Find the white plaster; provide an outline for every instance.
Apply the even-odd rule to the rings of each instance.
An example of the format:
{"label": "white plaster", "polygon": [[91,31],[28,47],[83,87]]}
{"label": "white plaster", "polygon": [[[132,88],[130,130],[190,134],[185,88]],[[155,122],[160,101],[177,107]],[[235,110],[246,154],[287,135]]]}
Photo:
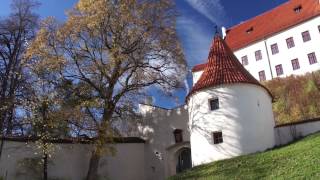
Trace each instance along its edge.
{"label": "white plaster", "polygon": [[299,124],[284,126],[280,127],[276,127],[275,130],[276,144],[279,145],[283,145],[287,144],[298,138],[304,137],[313,133],[320,131],[320,121],[316,121],[312,122],[308,122]]}
{"label": "white plaster", "polygon": [[[145,152],[146,160],[145,165],[146,175],[146,179],[159,180],[165,179],[170,176],[176,174],[174,154],[177,152],[172,149],[178,150],[186,146],[186,144],[189,144],[190,136],[188,125],[188,110],[186,106],[182,106],[175,109],[165,109],[148,105],[140,105],[140,111],[143,112],[144,117],[142,120],[142,125],[140,128],[140,132],[143,134],[140,134],[147,142],[145,146]],[[178,129],[183,130],[183,143],[176,144],[174,138],[173,130]],[[155,154],[156,152],[160,153],[162,158],[160,160]]]}
{"label": "white plaster", "polygon": [[[274,132],[274,119],[272,111],[271,99],[266,90],[259,86],[247,84],[231,84],[221,86],[214,88],[209,88],[196,93],[191,96],[188,102],[189,112],[189,124],[191,131],[190,141],[191,145],[193,166],[198,165],[245,154],[263,151],[275,145]],[[212,131],[222,131],[224,143],[213,145]],[[208,100],[212,98],[219,98],[219,109],[214,111],[209,111]]]}
{"label": "white plaster", "polygon": [[192,73],[193,81],[193,85],[195,85],[195,84],[199,79],[201,76],[203,72],[204,71],[197,71]]}
{"label": "white plaster", "polygon": [[[141,180],[145,179],[144,158],[144,143],[123,143],[114,145],[117,152],[115,156],[107,155],[101,159],[99,167],[99,175],[103,178],[109,177],[107,178],[114,180],[130,179],[131,180]],[[55,148],[56,150],[53,156],[49,160],[50,162],[48,166],[48,176],[51,178],[57,178],[74,180],[85,179],[91,153],[89,144],[55,144]],[[18,162],[26,158],[40,157],[40,154],[36,154],[35,144],[31,142],[27,144],[23,142],[4,141],[3,155],[0,162],[0,176],[5,177],[9,180],[13,179],[17,180],[34,179],[36,178],[27,172],[23,173],[24,172]]]}
{"label": "white plaster", "polygon": [[[278,77],[284,77],[292,75],[302,75],[308,72],[312,72],[320,69],[320,53],[319,49],[320,43],[320,33],[318,27],[320,24],[320,15],[310,20],[292,27],[286,30],[280,32],[264,39],[251,44],[235,51],[234,52],[235,55],[242,64],[241,59],[243,56],[247,56],[249,64],[244,67],[258,80],[260,80],[258,73],[265,70],[266,80],[272,80],[271,72],[272,70],[273,79],[277,77],[275,66],[279,64],[282,64],[284,74]],[[309,60],[307,54],[315,52],[317,59],[317,63],[310,65]],[[301,32],[309,31],[312,40],[305,42],[303,42],[302,36]],[[298,58],[301,69],[293,70],[291,60],[295,59]],[[287,46],[286,39],[292,37],[294,38],[295,47],[288,49]],[[194,84],[200,77],[203,71],[193,72],[193,80]],[[271,45],[277,43],[279,52],[279,53],[272,55]],[[262,56],[261,60],[256,61],[255,56],[255,51],[261,50]],[[267,51],[268,51],[270,62],[269,66]]]}
{"label": "white plaster", "polygon": [[[245,66],[246,69],[258,80],[259,80],[258,72],[264,70],[266,75],[266,79],[268,80],[272,79],[271,76],[270,68],[267,57],[267,53],[264,41],[266,41],[266,45],[269,53],[271,69],[272,69],[273,77],[277,77],[275,66],[282,63],[284,74],[279,77],[284,77],[292,75],[300,75],[320,69],[320,54],[319,50],[320,42],[320,34],[318,28],[320,24],[320,18],[319,16],[310,20],[278,33],[257,42],[235,51],[234,53],[240,62],[242,57],[246,55],[248,56],[249,65]],[[312,51],[316,53],[318,63],[310,65],[309,60],[307,54],[312,53]],[[303,43],[302,35],[301,33],[305,31],[309,31],[312,40]],[[295,59],[297,58],[299,59],[300,69],[297,70],[293,70],[291,60]],[[294,38],[295,47],[288,49],[287,46],[286,39],[292,37]],[[279,53],[272,56],[271,45],[277,43],[278,45]],[[255,50],[262,50],[262,60],[256,61],[255,56]]]}

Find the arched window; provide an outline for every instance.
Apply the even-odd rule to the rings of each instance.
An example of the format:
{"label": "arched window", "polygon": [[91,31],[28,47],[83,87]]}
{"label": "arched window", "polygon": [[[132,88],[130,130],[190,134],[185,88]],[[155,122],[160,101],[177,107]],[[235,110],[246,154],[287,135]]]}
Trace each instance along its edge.
{"label": "arched window", "polygon": [[184,132],[180,129],[175,129],[173,132],[175,140],[175,143],[178,143],[183,142],[183,136],[182,132]]}

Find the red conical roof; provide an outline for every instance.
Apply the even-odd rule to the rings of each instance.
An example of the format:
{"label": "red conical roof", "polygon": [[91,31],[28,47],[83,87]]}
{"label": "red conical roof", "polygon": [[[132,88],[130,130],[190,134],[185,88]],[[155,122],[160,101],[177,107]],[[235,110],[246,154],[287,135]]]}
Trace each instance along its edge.
{"label": "red conical roof", "polygon": [[201,76],[197,82],[193,87],[187,97],[188,100],[188,97],[195,92],[205,88],[212,87],[224,84],[245,83],[257,85],[262,87],[266,89],[271,96],[269,91],[256,80],[242,65],[222,38],[217,34],[214,38],[212,45],[209,52],[208,61]]}

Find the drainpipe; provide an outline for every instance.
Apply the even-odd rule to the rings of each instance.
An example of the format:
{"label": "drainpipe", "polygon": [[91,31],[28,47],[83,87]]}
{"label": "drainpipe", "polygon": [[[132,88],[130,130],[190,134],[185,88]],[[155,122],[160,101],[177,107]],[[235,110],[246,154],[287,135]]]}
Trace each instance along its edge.
{"label": "drainpipe", "polygon": [[[267,55],[268,62],[271,75],[271,79],[275,79],[274,78],[271,65],[269,53],[266,41],[265,37],[264,39],[264,42]],[[320,3],[320,0],[319,1]]]}

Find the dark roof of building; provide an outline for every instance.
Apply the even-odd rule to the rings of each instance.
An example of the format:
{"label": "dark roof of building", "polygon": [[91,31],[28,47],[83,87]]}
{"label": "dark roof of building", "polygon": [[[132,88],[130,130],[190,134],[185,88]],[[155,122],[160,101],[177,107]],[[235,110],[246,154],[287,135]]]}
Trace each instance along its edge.
{"label": "dark roof of building", "polygon": [[289,1],[279,6],[260,15],[246,21],[228,29],[227,32],[226,41],[230,48],[234,51],[242,48],[275,34],[285,30],[291,27],[304,22],[313,18],[320,15],[320,5],[319,0],[289,0]]}
{"label": "dark roof of building", "polygon": [[[51,143],[55,143],[70,144],[72,143],[75,144],[90,144],[96,139],[94,138],[82,137],[84,138],[56,138],[48,141]],[[143,138],[135,137],[116,137],[111,140],[107,140],[106,143],[145,143],[145,140],[141,139]],[[26,142],[33,142],[39,140],[39,138],[35,137],[17,136],[9,136],[4,137],[0,137],[0,139],[7,141]]]}
{"label": "dark roof of building", "polygon": [[263,87],[271,96],[271,93],[254,78],[242,65],[225,42],[219,34],[215,35],[209,54],[208,59],[204,71],[199,79],[193,87],[187,97],[188,98],[192,93],[196,92],[205,88],[226,84],[243,83],[252,84]]}
{"label": "dark roof of building", "polygon": [[292,122],[280,124],[278,124],[274,127],[276,128],[280,127],[293,126],[306,123],[316,122],[320,121],[320,120],[319,116],[318,118],[316,118],[304,120]]}

